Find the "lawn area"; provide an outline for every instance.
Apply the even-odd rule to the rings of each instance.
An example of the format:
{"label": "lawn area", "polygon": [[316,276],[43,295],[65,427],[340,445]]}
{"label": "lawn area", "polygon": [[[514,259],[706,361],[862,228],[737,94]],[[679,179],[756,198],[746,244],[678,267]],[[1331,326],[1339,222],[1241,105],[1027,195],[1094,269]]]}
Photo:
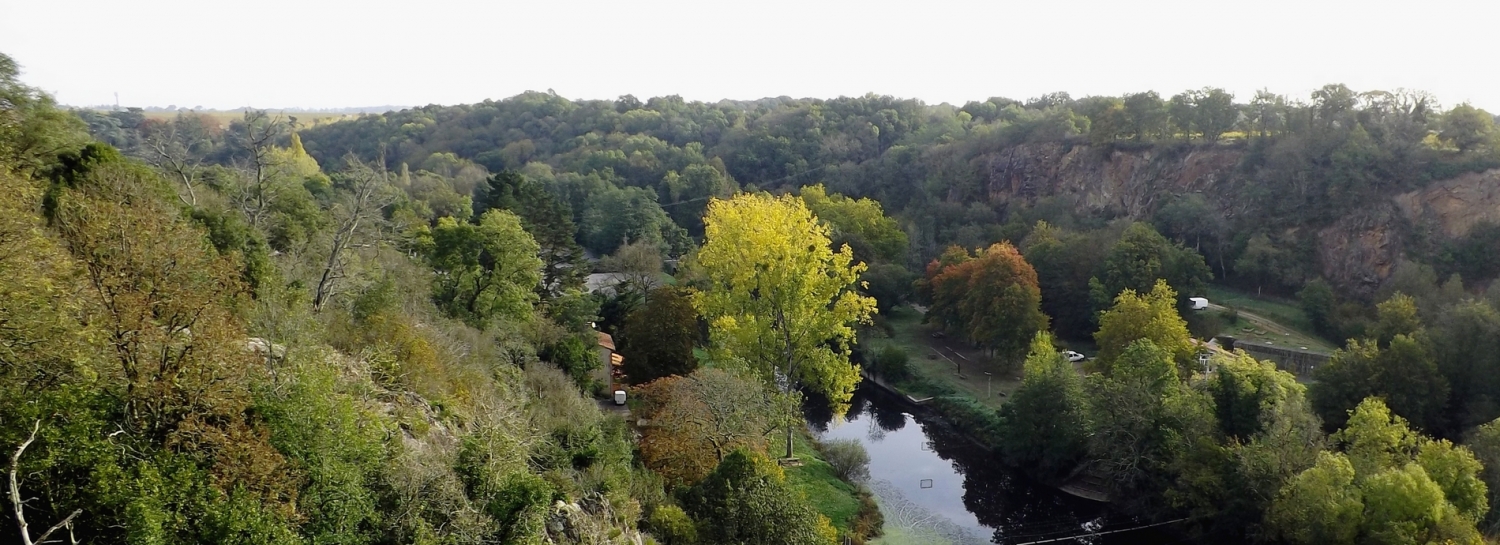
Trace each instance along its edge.
{"label": "lawn area", "polygon": [[[794,488],[802,492],[818,511],[829,518],[833,525],[841,531],[847,531],[851,522],[860,509],[860,502],[853,487],[835,476],[830,465],[821,459],[805,433],[799,433],[794,442],[794,453],[803,462],[802,466],[785,468],[788,483]],[[778,435],[779,442],[774,441],[770,449],[772,453],[784,453],[784,435]]]}
{"label": "lawn area", "polygon": [[[885,318],[891,327],[894,335],[872,338],[869,343],[878,350],[889,345],[898,346],[907,352],[914,379],[896,383],[904,392],[917,397],[942,395],[956,393],[975,399],[992,408],[999,408],[1007,398],[1020,384],[1019,368],[1008,371],[981,350],[971,348],[965,343],[957,339],[932,337],[933,329],[921,323],[922,314],[912,308],[903,306],[892,310]],[[986,377],[985,372],[993,373],[991,377]]]}
{"label": "lawn area", "polygon": [[1263,297],[1216,285],[1209,285],[1207,298],[1212,303],[1241,311],[1240,318],[1234,324],[1225,323],[1223,333],[1243,340],[1272,341],[1276,346],[1308,349],[1327,353],[1335,350],[1334,344],[1314,333],[1310,322],[1296,302],[1272,297]]}

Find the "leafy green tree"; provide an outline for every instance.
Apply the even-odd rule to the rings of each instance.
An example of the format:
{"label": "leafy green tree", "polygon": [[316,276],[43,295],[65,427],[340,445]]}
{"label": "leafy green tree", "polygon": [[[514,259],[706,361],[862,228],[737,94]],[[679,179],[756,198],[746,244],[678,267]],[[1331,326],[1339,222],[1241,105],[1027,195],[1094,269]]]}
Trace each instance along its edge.
{"label": "leafy green tree", "polygon": [[1443,436],[1458,437],[1460,433],[1500,417],[1500,313],[1486,303],[1471,301],[1452,306],[1440,315],[1428,330],[1431,337],[1432,353],[1439,369],[1451,387],[1450,398],[1446,412],[1447,432]]}
{"label": "leafy green tree", "polygon": [[1345,413],[1367,396],[1385,396],[1393,410],[1425,428],[1442,426],[1442,409],[1447,400],[1448,384],[1437,368],[1428,351],[1421,342],[1405,335],[1397,335],[1384,350],[1371,341],[1363,342],[1351,339],[1345,348],[1335,352],[1334,357],[1314,373],[1317,380],[1310,392],[1314,405],[1327,426],[1334,427],[1341,426],[1345,420]]}
{"label": "leafy green tree", "polygon": [[1177,478],[1168,495],[1191,516],[1202,519],[1193,523],[1209,535],[1242,540],[1262,537],[1260,527],[1283,485],[1313,465],[1325,442],[1320,423],[1310,409],[1301,386],[1290,374],[1277,370],[1273,363],[1257,361],[1242,353],[1214,356],[1215,369],[1204,388],[1210,397],[1219,433],[1216,438],[1198,437],[1176,467]]}
{"label": "leafy green tree", "polygon": [[712,164],[695,164],[686,166],[680,174],[676,171],[668,171],[661,181],[658,192],[662,197],[663,206],[677,224],[684,227],[693,235],[701,235],[703,230],[702,219],[710,198],[729,198],[740,189],[738,185],[726,172],[722,163],[715,158]]}
{"label": "leafy green tree", "polygon": [[529,318],[544,264],[537,256],[540,247],[523,228],[518,217],[509,211],[491,210],[484,213],[478,224],[461,223],[451,218],[441,218],[432,233],[432,251],[428,259],[439,274],[433,296],[439,306],[450,315],[476,325],[483,325],[497,319],[524,320]]}
{"label": "leafy green tree", "polygon": [[1099,356],[1092,362],[1106,374],[1110,374],[1116,362],[1130,346],[1140,339],[1150,339],[1154,348],[1164,351],[1177,366],[1185,372],[1189,372],[1196,361],[1197,350],[1187,329],[1186,323],[1176,312],[1176,293],[1163,281],[1157,281],[1156,286],[1148,293],[1140,295],[1128,288],[1116,298],[1114,306],[1100,315],[1100,327],[1094,336],[1100,348]]}
{"label": "leafy green tree", "polygon": [[299,511],[308,519],[300,528],[302,535],[312,541],[337,545],[371,543],[379,536],[379,467],[385,460],[385,422],[365,409],[356,397],[339,390],[334,369],[311,362],[296,362],[297,372],[278,388],[266,388],[257,395],[256,410],[265,415],[273,444],[301,469],[306,480],[297,497]]}
{"label": "leafy green tree", "polygon": [[1418,309],[1414,298],[1398,292],[1390,298],[1377,305],[1377,321],[1371,332],[1372,338],[1382,346],[1389,346],[1397,335],[1413,336],[1423,329],[1418,313]]}
{"label": "leafy green tree", "polygon": [[1168,103],[1168,118],[1175,131],[1182,135],[1184,141],[1191,140],[1194,129],[1199,127],[1198,113],[1195,101],[1195,92],[1190,91],[1172,96]]}
{"label": "leafy green tree", "polygon": [[1290,481],[1280,494],[1267,517],[1268,532],[1294,543],[1430,543],[1434,542],[1481,543],[1474,524],[1487,509],[1487,488],[1479,477],[1480,464],[1470,452],[1445,441],[1434,441],[1411,431],[1404,420],[1392,414],[1378,398],[1368,398],[1352,411],[1346,428],[1334,435],[1344,452],[1321,454],[1317,464]]}
{"label": "leafy green tree", "polygon": [[1172,487],[1176,472],[1172,468],[1182,463],[1191,445],[1189,438],[1204,436],[1213,432],[1212,406],[1206,395],[1183,386],[1178,377],[1172,353],[1156,346],[1150,339],[1142,338],[1131,343],[1113,363],[1113,371],[1107,375],[1094,375],[1089,384],[1090,454],[1110,477],[1111,496],[1132,507],[1152,510],[1165,508],[1167,491]]}
{"label": "leafy green tree", "polygon": [[876,301],[878,311],[884,314],[889,313],[893,308],[908,303],[914,294],[913,284],[919,276],[904,266],[892,263],[877,263],[870,266],[861,278],[864,285],[864,292]]}
{"label": "leafy green tree", "polygon": [[1103,308],[1125,289],[1131,289],[1140,294],[1150,290],[1160,280],[1164,280],[1184,297],[1202,291],[1206,282],[1212,278],[1212,274],[1198,253],[1170,242],[1145,223],[1134,223],[1129,226],[1116,244],[1108,252],[1096,277],[1090,281],[1090,291],[1097,308]]}
{"label": "leafy green tree", "polygon": [[1199,193],[1192,193],[1187,195],[1173,198],[1156,211],[1153,217],[1153,221],[1163,234],[1173,237],[1180,245],[1190,240],[1195,250],[1202,252],[1205,237],[1211,242],[1218,242],[1226,229],[1224,217]]}
{"label": "leafy green tree", "polygon": [[1168,112],[1166,104],[1155,91],[1147,91],[1124,96],[1123,102],[1124,114],[1129,133],[1133,135],[1135,141],[1139,142],[1163,136],[1166,131],[1168,119]]}
{"label": "leafy green tree", "polygon": [[1274,243],[1265,233],[1259,233],[1249,239],[1245,249],[1234,263],[1236,274],[1248,278],[1256,287],[1257,294],[1261,293],[1262,288],[1267,285],[1278,286],[1297,285],[1302,281],[1299,264],[1294,254]]}
{"label": "leafy green tree", "polygon": [[[1500,422],[1493,421],[1479,426],[1468,433],[1464,442],[1472,451],[1481,468],[1479,476],[1486,486],[1488,504],[1493,507],[1500,504]],[[1500,509],[1493,509],[1480,521],[1486,533],[1492,533],[1500,524]]]}
{"label": "leafy green tree", "polygon": [[675,224],[657,202],[657,195],[648,189],[633,187],[620,188],[608,188],[600,192],[589,195],[581,224],[583,239],[589,249],[599,254],[613,254],[620,246],[633,242],[642,242],[670,249],[675,256],[687,252],[690,243],[685,230]]}
{"label": "leafy green tree", "polygon": [[[693,305],[709,324],[711,343],[719,361],[743,363],[790,395],[799,384],[827,396],[836,404],[846,404],[858,379],[858,368],[847,361],[855,335],[854,324],[868,323],[876,302],[853,289],[865,266],[855,263],[847,245],[836,252],[830,246],[827,227],[819,223],[798,197],[762,194],[742,194],[728,201],[712,201],[706,220],[706,241],[697,256],[697,265],[707,281],[703,289],[693,294]],[[792,428],[796,417],[788,415],[786,455],[792,457]]]}
{"label": "leafy green tree", "polygon": [[1444,425],[1444,409],[1448,402],[1450,384],[1438,367],[1425,331],[1420,324],[1414,298],[1399,294],[1378,305],[1379,324],[1374,328],[1375,338],[1362,341],[1351,339],[1345,348],[1336,352],[1331,360],[1313,374],[1318,380],[1311,391],[1314,404],[1327,425],[1338,428],[1344,421],[1344,413],[1369,396],[1382,396],[1394,411],[1426,430],[1442,430]]}
{"label": "leafy green tree", "polygon": [[1078,102],[1083,103],[1087,101],[1092,103],[1082,109],[1083,113],[1089,118],[1089,141],[1096,145],[1110,144],[1118,139],[1123,135],[1130,133],[1130,123],[1124,104],[1118,99],[1089,97]]}
{"label": "leafy green tree", "polygon": [[1364,522],[1364,503],[1359,491],[1354,485],[1355,471],[1348,458],[1342,454],[1322,452],[1314,467],[1295,476],[1280,493],[1274,505],[1267,515],[1266,525],[1271,535],[1287,542],[1298,544],[1356,544],[1360,528]]}
{"label": "leafy green tree", "polygon": [[1234,95],[1220,88],[1205,88],[1194,95],[1195,119],[1198,130],[1203,134],[1204,140],[1210,143],[1216,143],[1222,135],[1232,129],[1238,120],[1239,112],[1233,101]]}
{"label": "leafy green tree", "polygon": [[724,459],[713,472],[689,490],[683,503],[684,510],[696,520],[699,542],[708,544],[774,543],[793,545],[830,545],[836,542],[836,533],[828,520],[817,512],[800,493],[788,485],[780,468],[764,456],[743,450],[736,450]]}
{"label": "leafy green tree", "polygon": [[87,137],[84,124],[78,117],[58,108],[53,98],[40,90],[26,85],[19,81],[19,66],[10,56],[0,53],[0,103],[5,105],[0,111],[0,163],[28,176],[39,171],[54,157],[60,153],[77,149],[86,143]]}
{"label": "leafy green tree", "polygon": [[1497,143],[1497,133],[1494,122],[1494,116],[1483,110],[1475,108],[1468,103],[1463,103],[1453,108],[1443,115],[1441,136],[1452,143],[1461,152],[1485,150],[1493,150]]}
{"label": "leafy green tree", "polygon": [[1090,291],[1090,279],[1101,263],[1110,243],[1105,235],[1097,233],[1087,235],[1067,232],[1039,220],[1036,226],[1023,242],[1023,250],[1026,260],[1032,264],[1037,274],[1042,297],[1041,306],[1043,312],[1053,320],[1054,328],[1061,336],[1074,339],[1087,338],[1096,328],[1096,314]]}
{"label": "leafy green tree", "polygon": [[830,227],[830,238],[837,244],[847,244],[854,250],[856,258],[868,263],[879,261],[894,262],[902,261],[908,248],[908,237],[895,220],[885,215],[879,202],[867,198],[853,199],[837,194],[829,195],[824,187],[820,184],[801,188],[799,195],[820,221],[827,222]]}
{"label": "leafy green tree", "polygon": [[547,191],[544,186],[514,171],[506,170],[490,176],[484,191],[479,197],[479,214],[489,210],[507,210],[519,217],[524,228],[538,243],[543,266],[542,288],[553,297],[567,290],[581,287],[588,270],[584,252],[574,239],[578,232],[572,221],[571,212],[565,203]]}
{"label": "leafy green tree", "polygon": [[1416,462],[1442,490],[1445,500],[1454,506],[1462,516],[1475,521],[1483,519],[1489,509],[1488,486],[1480,477],[1482,466],[1471,450],[1442,439],[1424,442],[1417,453]]}
{"label": "leafy green tree", "polygon": [[1073,469],[1087,454],[1089,429],[1087,400],[1084,394],[1082,380],[1071,364],[1053,347],[1051,335],[1038,331],[1033,340],[1026,360],[1023,384],[1000,410],[1001,455],[1010,463],[1020,467],[1039,468],[1045,475],[1060,476]]}
{"label": "leafy green tree", "polygon": [[1271,422],[1268,413],[1279,405],[1304,396],[1304,389],[1291,374],[1277,369],[1274,363],[1267,361],[1258,361],[1242,352],[1233,355],[1220,357],[1214,361],[1216,368],[1209,380],[1207,388],[1215,403],[1215,412],[1220,429],[1225,436],[1246,440],[1265,430],[1265,426]]}
{"label": "leafy green tree", "polygon": [[1306,283],[1303,289],[1297,293],[1299,305],[1311,323],[1315,331],[1326,337],[1334,336],[1339,328],[1332,322],[1338,299],[1330,284],[1322,278],[1318,277]]}
{"label": "leafy green tree", "polygon": [[645,305],[630,314],[618,336],[620,353],[624,360],[624,371],[632,383],[641,384],[672,375],[686,375],[698,366],[698,362],[693,352],[698,336],[698,316],[689,298],[673,287],[662,287],[654,290],[647,296]]}

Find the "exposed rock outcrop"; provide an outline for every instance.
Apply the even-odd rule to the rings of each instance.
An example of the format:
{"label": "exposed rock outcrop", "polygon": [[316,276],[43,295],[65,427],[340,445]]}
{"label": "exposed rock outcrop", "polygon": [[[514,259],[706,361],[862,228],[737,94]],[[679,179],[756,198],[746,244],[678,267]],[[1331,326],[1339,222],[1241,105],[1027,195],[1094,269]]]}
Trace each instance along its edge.
{"label": "exposed rock outcrop", "polygon": [[1157,199],[1168,194],[1203,191],[1207,192],[1226,185],[1242,155],[1238,149],[1196,149],[1154,148],[1142,151],[1121,151],[1082,145],[1070,146],[1060,143],[1018,146],[983,156],[985,180],[990,202],[998,205],[1020,200],[1030,203],[1041,197],[1066,196],[1075,198],[1074,205],[1079,211],[1103,212],[1135,218],[1147,217],[1153,209]]}
{"label": "exposed rock outcrop", "polygon": [[1478,173],[1466,173],[1454,178],[1433,183],[1420,190],[1396,195],[1393,200],[1405,218],[1415,225],[1434,230],[1433,234],[1446,238],[1461,237],[1476,225],[1483,222],[1500,223],[1500,168]]}
{"label": "exposed rock outcrop", "polygon": [[[990,204],[998,208],[1011,204],[1033,204],[1040,198],[1060,197],[1080,213],[1147,219],[1167,195],[1200,192],[1230,220],[1250,212],[1243,191],[1251,184],[1237,169],[1245,152],[1231,147],[1158,146],[1135,151],[1060,143],[1019,145],[979,156],[976,161]],[[1339,288],[1357,295],[1372,295],[1410,248],[1406,238],[1415,228],[1426,235],[1429,243],[1462,236],[1480,222],[1500,223],[1500,169],[1435,182],[1422,189],[1392,196],[1389,201],[1335,218],[1312,234],[1317,252],[1318,272]]]}

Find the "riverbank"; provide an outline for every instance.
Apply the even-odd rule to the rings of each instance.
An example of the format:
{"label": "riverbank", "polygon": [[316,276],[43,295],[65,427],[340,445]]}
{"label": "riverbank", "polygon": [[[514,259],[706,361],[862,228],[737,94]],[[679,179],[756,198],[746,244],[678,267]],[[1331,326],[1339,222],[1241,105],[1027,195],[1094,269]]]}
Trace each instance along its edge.
{"label": "riverbank", "polygon": [[872,533],[872,524],[878,527],[881,513],[872,501],[865,499],[871,497],[871,493],[858,485],[841,480],[835,473],[831,465],[824,459],[814,443],[816,439],[805,431],[794,436],[793,452],[801,464],[783,468],[789,484],[804,495],[820,513],[827,517],[841,536],[849,536],[854,543],[863,543]]}
{"label": "riverbank", "polygon": [[883,318],[885,328],[873,330],[866,346],[873,355],[888,347],[898,348],[908,356],[904,372],[886,373],[880,379],[916,399],[956,396],[964,397],[991,409],[998,409],[1020,385],[1019,366],[1008,366],[988,356],[983,350],[970,347],[964,342],[951,338],[921,323],[922,313],[908,306],[893,307]]}
{"label": "riverbank", "polygon": [[[806,404],[809,427],[823,439],[855,440],[864,445],[871,458],[869,488],[876,497],[885,520],[885,537],[871,543],[890,544],[947,544],[1024,543],[1039,535],[1048,538],[1090,534],[1100,528],[1127,528],[1139,524],[1135,519],[1111,512],[1105,505],[1078,499],[1041,484],[997,461],[992,451],[927,406],[912,404],[908,398],[866,381],[857,388],[847,415],[831,415],[814,403]],[[1132,535],[1098,536],[1094,545],[1130,545],[1160,542],[1160,534]]]}

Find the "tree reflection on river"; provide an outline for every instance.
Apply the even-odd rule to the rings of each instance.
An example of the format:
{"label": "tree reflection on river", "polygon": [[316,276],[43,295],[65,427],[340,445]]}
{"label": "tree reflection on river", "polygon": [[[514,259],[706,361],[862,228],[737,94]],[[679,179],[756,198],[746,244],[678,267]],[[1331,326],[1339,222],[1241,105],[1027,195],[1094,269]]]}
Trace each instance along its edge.
{"label": "tree reflection on river", "polygon": [[1171,538],[1147,529],[1104,536],[1087,536],[1090,532],[1116,530],[1140,524],[1136,520],[1109,512],[1100,504],[1078,499],[1032,481],[1001,465],[992,455],[928,414],[911,414],[912,407],[899,398],[863,382],[855,392],[848,415],[838,419],[828,410],[826,401],[809,396],[803,410],[811,429],[825,439],[845,438],[859,440],[870,454],[871,488],[879,498],[892,542],[1017,544],[1080,535],[1083,539],[1054,542],[1124,545],[1171,542]]}

